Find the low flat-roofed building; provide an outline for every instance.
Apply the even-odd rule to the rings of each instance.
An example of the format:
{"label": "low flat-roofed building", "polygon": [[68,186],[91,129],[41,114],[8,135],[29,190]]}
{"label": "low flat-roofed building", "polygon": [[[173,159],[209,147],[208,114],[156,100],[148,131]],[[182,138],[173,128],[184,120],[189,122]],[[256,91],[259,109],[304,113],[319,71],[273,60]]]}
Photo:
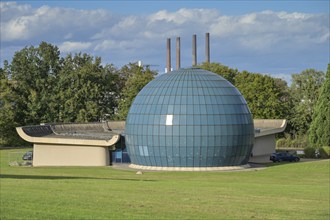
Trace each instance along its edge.
{"label": "low flat-roofed building", "polygon": [[[125,121],[109,121],[111,122],[89,123],[57,124],[49,124],[32,126],[16,127],[18,134],[26,141],[33,143],[33,166],[110,166],[110,150],[121,149],[125,146],[123,135],[125,128]],[[254,145],[250,159],[253,163],[255,157],[268,156],[275,151],[276,141],[275,134],[285,131],[287,120],[283,119],[254,119],[255,135]]]}
{"label": "low flat-roofed building", "polygon": [[50,124],[31,126],[18,127],[16,129],[21,138],[29,142],[33,143],[33,166],[106,166],[110,165],[109,148],[115,149],[115,145],[121,140],[120,135],[124,129],[125,122],[117,121],[119,122],[89,123],[61,124]]}

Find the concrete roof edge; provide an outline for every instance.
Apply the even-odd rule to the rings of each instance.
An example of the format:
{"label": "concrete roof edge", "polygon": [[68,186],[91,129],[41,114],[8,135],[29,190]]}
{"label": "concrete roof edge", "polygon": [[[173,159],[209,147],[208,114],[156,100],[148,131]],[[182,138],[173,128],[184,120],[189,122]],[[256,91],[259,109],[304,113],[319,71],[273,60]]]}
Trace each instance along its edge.
{"label": "concrete roof edge", "polygon": [[110,140],[103,140],[87,139],[67,138],[59,137],[55,135],[56,136],[50,137],[37,137],[31,136],[25,133],[23,129],[23,127],[16,127],[16,130],[20,137],[26,141],[33,143],[63,144],[75,145],[84,146],[100,146],[109,147],[117,143],[120,139],[120,134],[117,134],[113,136]]}
{"label": "concrete roof edge", "polygon": [[[268,129],[265,130],[261,129],[260,133],[255,133],[255,137],[259,137],[273,134],[280,133],[284,131],[287,125],[287,120],[285,119],[254,119],[257,120],[263,120],[267,125],[267,121],[272,122],[277,122],[276,124],[279,126],[274,126],[274,123],[272,123],[273,127],[269,126]],[[256,128],[258,127],[256,126],[255,126]]]}

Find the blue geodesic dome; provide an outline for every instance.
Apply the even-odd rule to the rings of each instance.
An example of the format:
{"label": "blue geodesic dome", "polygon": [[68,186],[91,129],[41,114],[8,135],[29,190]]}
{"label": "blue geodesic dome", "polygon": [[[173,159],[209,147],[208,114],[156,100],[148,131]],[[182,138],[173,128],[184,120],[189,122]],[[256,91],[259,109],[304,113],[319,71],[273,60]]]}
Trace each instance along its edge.
{"label": "blue geodesic dome", "polygon": [[130,109],[126,122],[125,135],[126,145],[132,164],[148,166],[167,167],[213,167],[242,165],[247,163],[253,146],[254,136],[254,129],[252,116],[245,100],[238,90],[229,82],[222,77],[212,72],[195,68],[189,68],[170,72],[159,76],[144,87],[136,97]]}

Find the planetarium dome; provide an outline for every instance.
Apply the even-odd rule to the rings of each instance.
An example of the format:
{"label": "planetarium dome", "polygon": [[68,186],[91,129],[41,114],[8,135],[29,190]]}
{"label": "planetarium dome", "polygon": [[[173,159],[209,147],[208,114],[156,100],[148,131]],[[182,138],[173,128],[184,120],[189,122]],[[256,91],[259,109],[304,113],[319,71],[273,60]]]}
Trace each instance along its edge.
{"label": "planetarium dome", "polygon": [[239,166],[247,163],[253,146],[254,136],[254,129],[252,116],[245,100],[239,91],[229,82],[222,77],[212,72],[196,68],[188,68],[174,71],[159,76],[144,87],[136,97],[127,116],[125,132],[125,139],[127,148],[132,164],[149,167],[210,167]]}

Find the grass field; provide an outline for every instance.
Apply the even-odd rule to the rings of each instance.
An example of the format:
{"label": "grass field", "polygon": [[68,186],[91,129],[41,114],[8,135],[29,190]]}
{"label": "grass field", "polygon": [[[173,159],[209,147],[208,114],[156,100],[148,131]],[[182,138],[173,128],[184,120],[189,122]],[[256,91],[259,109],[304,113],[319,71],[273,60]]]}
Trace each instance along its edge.
{"label": "grass field", "polygon": [[1,158],[0,198],[1,200],[0,219],[134,219],[324,219],[329,220],[330,205],[329,196],[329,178],[330,164],[329,160],[310,162],[288,163],[278,163],[265,169],[239,172],[146,172],[142,175],[135,175],[136,171],[120,170],[109,167],[84,168],[78,167],[8,167],[8,155],[15,150],[0,150]]}

